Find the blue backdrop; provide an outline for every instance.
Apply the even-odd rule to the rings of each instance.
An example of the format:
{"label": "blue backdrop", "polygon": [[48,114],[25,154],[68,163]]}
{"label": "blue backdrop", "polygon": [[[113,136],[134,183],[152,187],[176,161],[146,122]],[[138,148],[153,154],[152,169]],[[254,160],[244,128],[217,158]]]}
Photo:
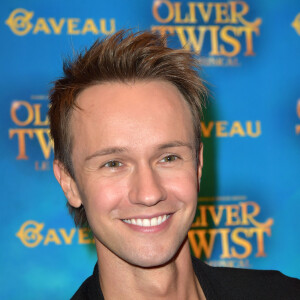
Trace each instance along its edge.
{"label": "blue backdrop", "polygon": [[94,1],[22,1],[13,0],[0,3],[0,27],[2,42],[0,59],[1,71],[0,91],[1,109],[0,129],[1,139],[1,196],[2,200],[1,219],[1,299],[68,299],[87,276],[91,274],[96,257],[91,233],[84,229],[76,229],[66,209],[64,196],[52,173],[53,148],[48,136],[47,106],[50,83],[61,75],[63,58],[89,45],[98,37],[103,37],[123,28],[150,29],[171,35],[170,46],[191,49],[203,65],[203,76],[209,83],[212,93],[202,126],[204,138],[204,171],[199,198],[199,208],[189,236],[192,253],[213,265],[218,265],[265,269],[277,269],[290,276],[300,277],[299,213],[300,209],[300,87],[300,2],[296,0],[250,1],[212,1],[196,2],[163,0],[159,1],[126,1],[122,0]]}

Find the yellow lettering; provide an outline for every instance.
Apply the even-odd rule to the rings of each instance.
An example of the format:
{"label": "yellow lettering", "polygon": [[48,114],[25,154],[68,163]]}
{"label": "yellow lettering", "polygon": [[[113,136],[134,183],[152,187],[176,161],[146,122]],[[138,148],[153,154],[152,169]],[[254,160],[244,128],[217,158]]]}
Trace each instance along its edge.
{"label": "yellow lettering", "polygon": [[91,233],[89,229],[87,228],[79,228],[78,230],[79,240],[79,244],[90,244],[94,243],[94,242],[93,238],[90,237]]}
{"label": "yellow lettering", "polygon": [[246,130],[248,135],[252,137],[257,137],[261,135],[261,123],[260,121],[256,121],[255,123],[256,127],[256,132],[253,132],[252,127],[252,123],[251,121],[247,121],[246,124]]}
{"label": "yellow lettering", "polygon": [[220,235],[221,233],[221,238],[222,252],[221,257],[222,259],[226,258],[230,258],[231,257],[229,251],[229,243],[228,238],[230,230],[229,228],[222,228],[224,229],[219,229]]}
{"label": "yellow lettering", "polygon": [[177,23],[188,23],[189,21],[189,15],[187,12],[184,19],[181,18],[181,4],[183,3],[179,2],[174,2],[175,10],[175,18],[174,22]]}
{"label": "yellow lettering", "polygon": [[102,33],[106,35],[113,34],[116,30],[115,19],[110,19],[110,30],[107,30],[106,25],[106,20],[104,19],[100,19],[100,29]]}
{"label": "yellow lettering", "polygon": [[[207,28],[208,27],[203,26],[199,26],[199,36],[198,40],[197,40],[195,32],[195,27],[193,26],[177,26],[176,25],[175,30],[179,38],[179,40],[182,46],[183,47],[188,50],[192,50],[190,49],[193,48],[195,53],[200,54],[202,49],[204,38]],[[186,38],[185,32],[187,32],[188,38]]]}
{"label": "yellow lettering", "polygon": [[228,14],[228,4],[226,3],[215,3],[216,15],[215,23],[226,23],[230,22],[230,18]]}
{"label": "yellow lettering", "polygon": [[10,129],[9,132],[9,138],[12,138],[16,133],[18,138],[18,143],[19,153],[17,157],[15,158],[18,160],[22,160],[20,159],[27,160],[28,158],[28,156],[26,154],[26,148],[25,137],[26,133],[30,138],[33,138],[33,130],[31,129]]}
{"label": "yellow lettering", "polygon": [[[297,103],[297,105],[296,112],[299,119],[300,119],[300,98]],[[300,125],[296,125],[295,128],[296,134],[300,134]]]}
{"label": "yellow lettering", "polygon": [[47,245],[51,242],[52,242],[58,245],[62,244],[62,243],[57,234],[55,230],[53,229],[49,229],[46,236],[43,244],[46,245]]}
{"label": "yellow lettering", "polygon": [[43,171],[50,170],[50,166],[49,161],[44,161],[38,162],[40,161],[35,161],[35,170],[38,171]]}
{"label": "yellow lettering", "polygon": [[[54,147],[53,142],[50,138],[50,130],[48,129],[34,129],[34,132],[37,137],[39,143],[43,154],[45,158],[45,159],[49,159],[51,151]],[[48,142],[46,142],[45,135],[45,133],[48,137]]]}
{"label": "yellow lettering", "polygon": [[[210,258],[211,256],[215,240],[216,234],[218,233],[216,229],[211,229],[207,230],[201,229],[197,229],[199,230],[191,230],[188,232],[188,236],[190,243],[192,249],[195,256],[199,258],[201,257],[202,253],[203,252],[207,258]],[[206,236],[210,237],[208,242]]]}
{"label": "yellow lettering", "polygon": [[211,136],[211,132],[214,126],[214,122],[210,121],[208,124],[208,126],[206,126],[204,122],[201,122],[201,130],[203,137],[209,137]]}
{"label": "yellow lettering", "polygon": [[[239,22],[247,27],[256,27],[260,25],[262,21],[260,18],[258,18],[254,21],[252,23],[245,20],[243,17],[244,16],[248,13],[249,9],[249,8],[248,4],[243,1],[231,1],[230,0],[229,5],[231,5],[231,22],[235,24],[236,24]],[[242,10],[238,12],[237,9],[237,7],[238,5],[242,7]]]}
{"label": "yellow lettering", "polygon": [[210,1],[207,5],[207,10],[205,10],[205,3],[203,2],[199,2],[201,3],[197,3],[197,6],[198,8],[203,21],[205,22],[203,23],[207,23],[210,19],[212,13],[213,3],[210,3]]}
{"label": "yellow lettering", "polygon": [[264,228],[258,227],[256,228],[252,228],[253,232],[256,233],[257,239],[257,250],[256,257],[265,257],[266,255],[266,253],[264,251],[264,233],[265,233],[269,236],[271,235],[271,231],[270,228]]}
{"label": "yellow lettering", "polygon": [[211,42],[211,51],[209,53],[210,56],[215,56],[220,55],[219,51],[218,38],[218,32],[220,27],[218,26],[206,26],[209,28],[211,37],[210,36]]}
{"label": "yellow lettering", "polygon": [[42,31],[46,34],[50,34],[51,32],[51,31],[47,24],[45,19],[43,18],[38,18],[38,19],[34,27],[33,32],[35,34],[36,34],[41,31]]}
{"label": "yellow lettering", "polygon": [[[153,15],[156,20],[157,21],[161,23],[167,23],[171,21],[174,17],[174,10],[171,2],[166,0],[161,0],[159,1],[154,1],[153,8],[152,6],[152,11]],[[161,5],[165,4],[168,10],[168,14],[167,17],[164,18],[160,16],[158,10]]]}
{"label": "yellow lettering", "polygon": [[41,104],[34,104],[35,119],[34,125],[37,126],[45,126],[49,125],[49,122],[47,114],[46,117],[44,121],[41,121],[41,114],[40,112],[41,108]]}
{"label": "yellow lettering", "polygon": [[251,33],[256,33],[254,34],[259,35],[259,28],[247,27],[239,27],[238,31],[240,36],[244,31],[245,33],[245,38],[246,52],[243,54],[246,56],[251,56],[255,55],[254,51],[253,50],[253,34]]}
{"label": "yellow lettering", "polygon": [[71,18],[67,19],[67,33],[70,34],[74,35],[78,35],[80,34],[80,30],[76,27],[78,27],[78,22],[79,24],[80,20],[79,18]]}
{"label": "yellow lettering", "polygon": [[244,228],[240,227],[242,228],[236,228],[232,231],[231,238],[234,243],[239,246],[244,248],[244,252],[240,253],[237,252],[235,248],[235,247],[232,246],[231,249],[232,257],[239,258],[237,259],[242,259],[247,257],[251,254],[252,250],[252,246],[250,242],[243,238],[239,236],[239,233],[243,233],[246,236],[252,235],[250,233],[249,235],[249,230],[248,228]]}
{"label": "yellow lettering", "polygon": [[63,18],[59,19],[59,21],[57,24],[56,21],[54,18],[49,18],[48,20],[52,28],[54,33],[57,34],[61,34],[62,28],[65,23],[65,19]]}
{"label": "yellow lettering", "polygon": [[237,205],[226,205],[226,214],[227,216],[225,225],[228,226],[235,226],[240,224],[241,222],[239,215],[240,209],[241,208]]}
{"label": "yellow lettering", "polygon": [[[14,123],[20,126],[25,126],[29,124],[33,121],[34,117],[34,112],[31,106],[28,102],[24,101],[14,101],[11,107],[10,114],[12,119]],[[27,113],[27,118],[23,121],[20,120],[17,116],[17,110],[22,107],[23,107],[26,109]]]}
{"label": "yellow lettering", "polygon": [[232,137],[233,136],[236,134],[241,135],[239,136],[244,137],[245,135],[245,133],[239,121],[234,121],[236,122],[233,122],[229,135],[230,136]]}
{"label": "yellow lettering", "polygon": [[[220,224],[223,214],[223,213],[225,206],[221,205],[217,206],[211,205],[212,206],[207,206],[207,208],[210,213],[215,226],[218,226]],[[217,210],[218,212],[215,211]]]}
{"label": "yellow lettering", "polygon": [[216,124],[216,136],[219,137],[227,137],[228,135],[226,131],[225,133],[226,127],[224,126],[227,126],[228,122],[224,121],[217,121]]}
{"label": "yellow lettering", "polygon": [[239,41],[235,38],[234,37],[229,35],[228,32],[230,31],[236,34],[236,28],[233,26],[225,26],[221,29],[220,33],[220,37],[222,40],[224,42],[232,46],[233,47],[232,51],[228,51],[226,50],[224,45],[220,45],[220,54],[226,56],[230,57],[235,56],[239,53],[241,49],[241,45]]}
{"label": "yellow lettering", "polygon": [[198,208],[200,212],[200,216],[197,216],[194,221],[192,225],[192,227],[206,227],[208,226],[207,219],[206,210],[207,206],[201,204],[201,205],[198,206]]}
{"label": "yellow lettering", "polygon": [[201,205],[199,206],[200,214],[200,218],[201,222],[199,226],[205,227],[208,226],[207,220],[206,207],[207,206]]}
{"label": "yellow lettering", "polygon": [[82,34],[86,34],[88,32],[92,32],[94,34],[98,34],[98,31],[96,26],[93,20],[94,19],[86,19],[86,20],[83,27],[82,32]]}
{"label": "yellow lettering", "polygon": [[67,245],[71,244],[76,231],[73,227],[68,235],[65,229],[61,228],[60,230],[59,228],[59,231],[62,236],[65,243],[65,244],[69,244]]}
{"label": "yellow lettering", "polygon": [[[250,202],[246,202],[240,203],[242,216],[242,225],[247,225],[252,224],[257,227],[265,227],[263,228],[269,227],[273,224],[273,220],[274,219],[270,218],[264,223],[261,223],[255,220],[255,218],[260,212],[260,206],[256,203],[252,201],[248,201]],[[252,211],[253,212],[249,212],[249,207]]]}
{"label": "yellow lettering", "polygon": [[188,2],[189,9],[190,15],[190,23],[193,24],[191,23],[196,23],[197,21],[195,11],[195,7],[196,3],[194,2]]}

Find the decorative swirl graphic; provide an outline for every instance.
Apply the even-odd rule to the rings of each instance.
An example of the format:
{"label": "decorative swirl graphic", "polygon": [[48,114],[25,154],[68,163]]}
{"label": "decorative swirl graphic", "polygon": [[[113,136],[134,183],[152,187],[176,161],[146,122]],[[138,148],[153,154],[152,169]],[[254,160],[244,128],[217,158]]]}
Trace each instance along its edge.
{"label": "decorative swirl graphic", "polygon": [[22,36],[27,34],[31,29],[33,25],[32,25],[30,21],[34,14],[34,13],[21,8],[18,8],[13,11],[5,22],[16,35],[18,35]]}
{"label": "decorative swirl graphic", "polygon": [[[298,117],[300,120],[300,99],[298,99],[296,111]],[[300,135],[300,124],[296,124],[296,128],[295,128],[297,136],[298,135]]]}
{"label": "decorative swirl graphic", "polygon": [[38,223],[34,221],[29,220],[22,225],[16,235],[21,241],[24,245],[31,248],[35,247],[39,245],[43,238],[43,237],[40,233],[43,228],[44,228],[44,224],[42,223]]}
{"label": "decorative swirl graphic", "polygon": [[298,13],[298,14],[295,18],[292,24],[292,26],[298,34],[299,36],[300,34],[300,13]]}

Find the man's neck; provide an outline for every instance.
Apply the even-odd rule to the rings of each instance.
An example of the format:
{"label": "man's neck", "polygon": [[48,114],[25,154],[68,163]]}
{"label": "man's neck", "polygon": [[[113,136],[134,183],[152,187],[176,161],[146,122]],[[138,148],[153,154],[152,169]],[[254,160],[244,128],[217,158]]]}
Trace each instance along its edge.
{"label": "man's neck", "polygon": [[99,250],[99,244],[96,243],[99,262],[98,262],[100,277],[100,285],[105,299],[110,300],[121,299],[125,300],[130,299],[152,300],[157,299],[170,299],[174,300],[179,299],[201,299],[205,299],[202,289],[194,273],[191,258],[188,241],[186,241],[174,260],[162,266],[153,268],[143,268],[131,265],[117,257],[101,245]]}

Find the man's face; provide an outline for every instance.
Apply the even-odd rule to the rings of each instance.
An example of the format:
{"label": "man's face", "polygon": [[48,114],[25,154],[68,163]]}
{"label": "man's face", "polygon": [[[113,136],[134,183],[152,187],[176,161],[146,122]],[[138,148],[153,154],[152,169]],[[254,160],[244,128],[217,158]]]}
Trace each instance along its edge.
{"label": "man's face", "polygon": [[71,118],[71,131],[73,138],[73,146],[72,159],[74,167],[78,197],[70,203],[74,206],[84,205],[89,224],[94,234],[98,253],[103,249],[131,264],[144,267],[157,266],[167,262],[174,256],[185,239],[195,213],[197,202],[197,183],[202,169],[197,170],[196,155],[194,147],[194,135],[191,114],[186,103],[176,87],[169,83],[158,81],[125,83],[108,83],[96,85],[85,89],[78,97],[77,102],[81,110],[75,110]]}

